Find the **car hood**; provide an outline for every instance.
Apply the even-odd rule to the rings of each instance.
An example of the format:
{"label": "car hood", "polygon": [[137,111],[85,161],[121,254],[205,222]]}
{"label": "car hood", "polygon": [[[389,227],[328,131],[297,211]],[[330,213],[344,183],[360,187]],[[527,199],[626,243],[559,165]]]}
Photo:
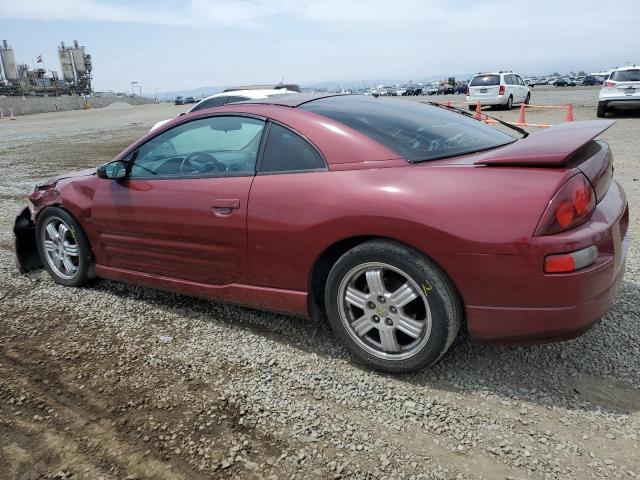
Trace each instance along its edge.
{"label": "car hood", "polygon": [[90,168],[82,170],[69,172],[56,176],[50,178],[42,182],[39,182],[36,186],[38,189],[53,186],[59,181],[65,179],[71,178],[91,176],[96,174],[96,168]]}

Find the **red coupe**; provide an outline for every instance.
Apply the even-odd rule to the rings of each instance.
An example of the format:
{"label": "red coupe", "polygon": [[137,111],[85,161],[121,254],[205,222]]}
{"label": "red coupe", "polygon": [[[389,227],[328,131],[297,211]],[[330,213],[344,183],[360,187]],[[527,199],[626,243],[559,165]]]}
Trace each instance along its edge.
{"label": "red coupe", "polygon": [[588,330],[610,307],[623,276],[627,249],[628,208],[624,191],[614,179],[610,146],[594,139],[613,123],[605,120],[562,124],[526,138],[518,138],[457,112],[409,101],[305,94],[228,105],[183,115],[141,138],[110,162],[93,170],[62,175],[38,185],[15,224],[17,263],[23,272],[44,266],[59,285],[80,286],[95,276],[296,315],[328,319],[337,337],[359,359],[376,368],[393,372],[410,371],[436,362],[447,351],[463,324],[474,341],[496,343],[540,343],[572,338]]}

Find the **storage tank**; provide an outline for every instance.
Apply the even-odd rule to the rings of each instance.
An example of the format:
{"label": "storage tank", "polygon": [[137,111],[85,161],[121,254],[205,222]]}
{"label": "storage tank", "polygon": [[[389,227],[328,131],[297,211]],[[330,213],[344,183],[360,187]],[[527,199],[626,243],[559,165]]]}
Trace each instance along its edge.
{"label": "storage tank", "polygon": [[4,78],[11,82],[17,82],[19,79],[15,60],[15,56],[12,47],[8,46],[7,41],[3,39],[3,43],[0,47],[0,60],[1,58],[4,74]]}
{"label": "storage tank", "polygon": [[70,49],[66,48],[64,42],[61,42],[58,52],[62,71],[64,81],[71,83],[75,81],[75,76],[72,57]]}
{"label": "storage tank", "polygon": [[78,46],[77,40],[74,40],[74,47],[70,49],[72,54],[73,62],[75,69],[76,73],[80,76],[86,74],[85,53],[85,46]]}

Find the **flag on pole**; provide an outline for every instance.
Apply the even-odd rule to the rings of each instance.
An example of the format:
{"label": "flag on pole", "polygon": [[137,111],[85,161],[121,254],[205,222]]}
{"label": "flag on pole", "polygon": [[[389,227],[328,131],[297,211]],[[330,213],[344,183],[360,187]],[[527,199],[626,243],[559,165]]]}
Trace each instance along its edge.
{"label": "flag on pole", "polygon": [[43,63],[42,55],[39,55],[36,59],[36,63]]}

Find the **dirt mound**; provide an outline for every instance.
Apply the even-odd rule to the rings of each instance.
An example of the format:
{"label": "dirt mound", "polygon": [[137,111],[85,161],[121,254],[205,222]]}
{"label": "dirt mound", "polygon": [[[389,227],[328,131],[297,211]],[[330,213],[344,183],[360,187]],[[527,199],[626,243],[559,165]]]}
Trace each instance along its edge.
{"label": "dirt mound", "polygon": [[120,102],[115,102],[105,107],[105,108],[110,109],[127,109],[132,108],[132,104],[131,106],[130,104],[125,102],[119,101]]}

